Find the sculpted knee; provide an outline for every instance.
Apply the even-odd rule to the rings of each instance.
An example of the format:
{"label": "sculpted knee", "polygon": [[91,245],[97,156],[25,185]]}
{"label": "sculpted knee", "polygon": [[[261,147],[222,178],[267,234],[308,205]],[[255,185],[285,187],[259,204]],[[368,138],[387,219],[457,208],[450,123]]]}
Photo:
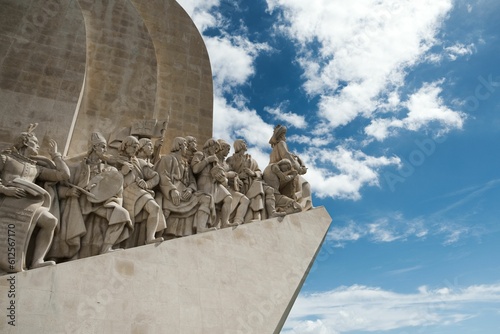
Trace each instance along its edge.
{"label": "sculpted knee", "polygon": [[199,201],[201,206],[207,206],[207,207],[209,206],[211,201],[211,196],[209,195],[205,195],[205,194],[201,196],[200,195],[200,199]]}
{"label": "sculpted knee", "polygon": [[226,196],[223,201],[224,204],[228,204],[229,206],[231,204],[233,199],[232,196]]}
{"label": "sculpted knee", "polygon": [[243,196],[240,200],[240,204],[245,205],[249,204],[250,202],[251,201],[247,198],[249,197]]}
{"label": "sculpted knee", "polygon": [[54,230],[56,227],[58,223],[58,219],[53,215],[49,212],[48,211],[43,214],[40,217],[37,223],[37,225],[41,228],[49,230]]}

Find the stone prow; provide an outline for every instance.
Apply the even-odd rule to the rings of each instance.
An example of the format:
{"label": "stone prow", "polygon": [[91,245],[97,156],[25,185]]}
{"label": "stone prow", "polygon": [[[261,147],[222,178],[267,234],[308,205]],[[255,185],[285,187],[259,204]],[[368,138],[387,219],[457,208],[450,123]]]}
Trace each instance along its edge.
{"label": "stone prow", "polygon": [[[104,332],[109,333],[255,333],[279,333],[321,246],[332,220],[325,208],[320,207],[305,212],[195,235],[68,262],[56,265],[3,276],[0,282],[0,295],[5,296],[14,287],[16,320],[15,327],[8,324],[8,318],[0,317],[0,333],[29,333],[33,332],[68,333]],[[1,298],[0,309],[7,310],[7,298]]]}

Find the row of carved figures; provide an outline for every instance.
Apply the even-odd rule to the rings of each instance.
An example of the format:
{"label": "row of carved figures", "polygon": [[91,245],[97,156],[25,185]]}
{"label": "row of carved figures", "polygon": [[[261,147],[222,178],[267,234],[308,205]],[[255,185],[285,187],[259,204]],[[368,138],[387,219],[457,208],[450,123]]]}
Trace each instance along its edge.
{"label": "row of carved figures", "polygon": [[289,151],[286,142],[286,127],[277,125],[269,142],[272,148],[269,165],[262,171],[255,160],[248,154],[246,142],[238,138],[233,144],[234,153],[228,157],[232,146],[223,140],[208,139],[199,151],[196,139],[191,136],[174,138],[169,155],[155,154],[155,145],[151,139],[128,136],[122,140],[116,154],[108,154],[106,137],[97,132],[91,134],[87,154],[78,161],[62,158],[55,141],[50,141],[50,159],[38,155],[39,147],[34,124],[19,136],[11,148],[0,153],[0,245],[8,253],[0,257],[0,272],[15,272],[95,255],[227,227],[233,227],[254,221],[309,210],[312,206],[309,184],[301,176],[307,170],[300,159]]}

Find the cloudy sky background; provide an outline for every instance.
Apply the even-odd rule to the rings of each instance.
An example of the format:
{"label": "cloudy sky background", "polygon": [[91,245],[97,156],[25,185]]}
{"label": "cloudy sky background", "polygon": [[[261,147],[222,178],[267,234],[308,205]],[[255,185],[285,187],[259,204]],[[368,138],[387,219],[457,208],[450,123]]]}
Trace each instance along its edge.
{"label": "cloudy sky background", "polygon": [[214,80],[214,136],[231,142],[241,137],[246,140],[262,168],[267,165],[270,148],[268,142],[275,124],[288,125],[288,144],[306,163],[309,169],[306,177],[313,186],[315,206],[325,205],[333,220],[327,239],[283,330],[287,334],[312,333],[498,333],[500,329],[500,265],[499,261],[500,165],[500,63],[500,2],[493,0],[308,0],[178,0],[203,34],[210,55]]}

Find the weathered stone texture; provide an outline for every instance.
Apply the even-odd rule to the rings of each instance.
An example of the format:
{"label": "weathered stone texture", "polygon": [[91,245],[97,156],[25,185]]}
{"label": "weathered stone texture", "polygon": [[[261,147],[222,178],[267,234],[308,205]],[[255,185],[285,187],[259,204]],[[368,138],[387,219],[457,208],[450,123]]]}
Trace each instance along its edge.
{"label": "weathered stone texture", "polygon": [[82,15],[79,7],[74,1],[68,0],[64,1],[60,0],[36,1],[0,0],[0,149],[12,143],[12,137],[25,130],[29,123],[40,122],[37,133],[44,147],[50,137],[62,144],[67,140],[68,132],[80,93],[85,71],[85,32]]}
{"label": "weathered stone texture", "polygon": [[88,135],[93,131],[99,131],[108,136],[125,127],[130,127],[135,120],[156,119],[161,122],[169,120],[163,152],[167,154],[172,139],[177,136],[194,135],[201,143],[211,137],[213,101],[211,69],[207,52],[201,36],[190,18],[175,0],[45,0],[0,0],[0,108],[0,149],[5,148],[20,131],[24,131],[29,123],[38,122],[37,133],[44,148],[49,138],[54,138],[70,157],[86,151]]}

